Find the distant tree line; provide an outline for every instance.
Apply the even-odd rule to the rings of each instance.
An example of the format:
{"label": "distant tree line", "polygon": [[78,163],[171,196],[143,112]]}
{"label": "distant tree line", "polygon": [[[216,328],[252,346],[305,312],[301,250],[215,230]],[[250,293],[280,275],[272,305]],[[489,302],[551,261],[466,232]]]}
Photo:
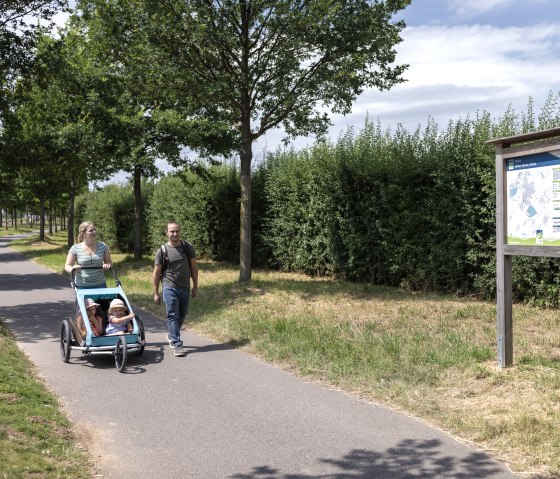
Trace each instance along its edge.
{"label": "distant tree line", "polygon": [[[320,142],[299,151],[291,149],[278,150],[255,167],[253,174],[253,263],[259,266],[420,290],[469,295],[490,299],[495,296],[495,149],[484,143],[490,139],[558,126],[560,122],[559,94],[551,94],[536,119],[531,98],[526,111],[519,114],[510,108],[499,120],[492,120],[488,113],[450,123],[442,132],[433,121],[411,133],[400,127],[392,134],[367,120],[360,131],[348,130],[334,142]],[[195,168],[185,169],[148,185],[143,211],[146,252],[151,254],[164,238],[165,223],[172,218],[180,222],[188,239],[194,243],[201,255],[220,261],[239,262],[239,171],[237,165],[201,163]],[[81,219],[93,219],[100,227],[104,239],[114,248],[127,252],[131,251],[132,191],[129,186],[110,185],[101,191],[90,192],[79,198]],[[560,260],[552,258],[514,257],[514,292],[516,299],[547,306],[558,306],[560,287]]]}

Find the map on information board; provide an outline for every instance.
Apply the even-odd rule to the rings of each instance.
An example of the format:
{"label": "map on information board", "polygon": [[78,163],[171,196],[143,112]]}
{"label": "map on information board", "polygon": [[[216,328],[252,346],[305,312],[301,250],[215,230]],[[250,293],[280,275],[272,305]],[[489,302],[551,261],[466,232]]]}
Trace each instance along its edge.
{"label": "map on information board", "polygon": [[525,156],[507,160],[506,170],[507,192],[507,244],[518,245],[529,245],[560,246],[560,151]]}

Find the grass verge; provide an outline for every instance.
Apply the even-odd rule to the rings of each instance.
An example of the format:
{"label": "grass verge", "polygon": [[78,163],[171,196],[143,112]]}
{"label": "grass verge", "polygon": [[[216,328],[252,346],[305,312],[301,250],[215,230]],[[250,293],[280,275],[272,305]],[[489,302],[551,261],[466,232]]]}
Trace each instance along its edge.
{"label": "grass verge", "polygon": [[92,477],[92,468],[84,451],[77,446],[72,431],[71,425],[61,410],[57,401],[35,374],[29,374],[35,369],[27,358],[18,348],[11,337],[7,328],[0,321],[0,477],[5,479],[30,478],[61,478],[76,479]]}
{"label": "grass verge", "polygon": [[[498,369],[496,359],[495,304],[443,295],[412,293],[401,290],[279,272],[254,270],[251,283],[239,284],[237,267],[200,260],[200,297],[192,302],[188,327],[214,339],[242,348],[301,376],[413,415],[483,449],[504,462],[516,473],[535,478],[560,478],[560,319],[557,311],[514,305],[514,368]],[[163,316],[163,308],[151,302],[151,257],[137,263],[128,256],[112,254],[117,272],[132,303]],[[41,244],[32,239],[18,241],[15,247],[31,258],[61,273],[66,255],[64,235],[54,235]]]}

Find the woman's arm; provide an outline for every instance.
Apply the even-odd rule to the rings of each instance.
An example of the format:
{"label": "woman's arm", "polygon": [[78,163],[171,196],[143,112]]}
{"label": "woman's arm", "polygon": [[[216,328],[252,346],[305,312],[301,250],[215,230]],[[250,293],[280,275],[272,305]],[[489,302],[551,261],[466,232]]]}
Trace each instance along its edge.
{"label": "woman's arm", "polygon": [[112,266],[112,261],[109,250],[108,245],[105,250],[104,255],[103,262],[104,260],[103,269],[105,270],[110,269]]}
{"label": "woman's arm", "polygon": [[73,253],[69,252],[66,260],[65,267],[66,268],[64,268],[66,272],[71,273],[73,269],[74,270],[78,271],[81,269],[80,266],[75,264],[76,259]]}

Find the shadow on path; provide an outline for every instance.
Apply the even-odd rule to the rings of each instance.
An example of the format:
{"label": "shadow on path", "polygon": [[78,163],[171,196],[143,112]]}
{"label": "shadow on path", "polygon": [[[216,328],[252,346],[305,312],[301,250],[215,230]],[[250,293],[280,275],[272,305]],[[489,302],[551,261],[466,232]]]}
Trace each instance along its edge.
{"label": "shadow on path", "polygon": [[232,350],[237,349],[243,346],[249,342],[249,340],[240,341],[238,340],[232,340],[228,342],[216,344],[216,343],[199,346],[187,345],[185,346],[188,351],[188,354],[200,353],[204,353],[216,351]]}
{"label": "shadow on path", "polygon": [[[33,290],[47,289],[50,290],[61,290],[65,289],[70,290],[70,280],[68,280],[59,275],[48,272],[43,274],[34,274],[32,273],[27,275],[1,274],[0,277],[0,289],[3,291],[28,291],[31,295]],[[44,280],[48,275],[48,281]]]}
{"label": "shadow on path", "polygon": [[481,452],[474,452],[459,460],[443,454],[440,449],[442,442],[436,439],[428,440],[403,440],[395,447],[390,448],[382,452],[358,449],[350,452],[340,459],[321,459],[320,463],[332,465],[338,471],[325,474],[301,473],[303,474],[283,473],[278,469],[267,466],[255,467],[251,472],[235,474],[228,476],[235,479],[435,479],[481,479],[498,474],[502,471],[493,460]]}

